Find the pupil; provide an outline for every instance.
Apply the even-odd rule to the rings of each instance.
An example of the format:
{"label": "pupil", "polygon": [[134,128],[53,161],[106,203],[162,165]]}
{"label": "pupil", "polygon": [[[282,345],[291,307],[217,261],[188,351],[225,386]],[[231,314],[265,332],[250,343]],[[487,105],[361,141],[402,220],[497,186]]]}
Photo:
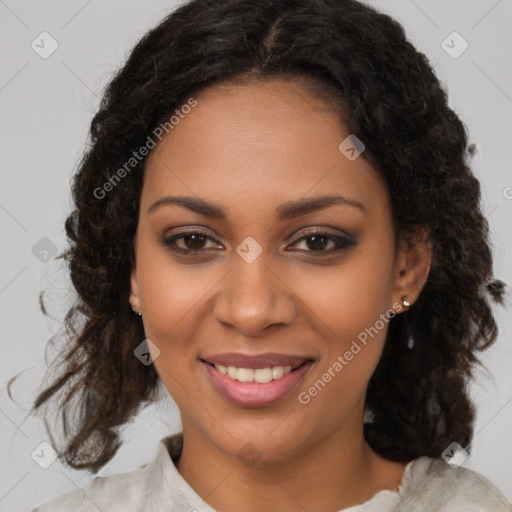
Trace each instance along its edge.
{"label": "pupil", "polygon": [[[322,235],[313,235],[307,239],[308,241],[307,243],[309,248],[313,250],[325,249],[326,243],[328,241],[327,237],[326,237]],[[312,243],[309,242],[312,241]]]}
{"label": "pupil", "polygon": [[185,245],[186,245],[188,249],[200,249],[204,243],[206,237],[204,235],[198,234],[189,234],[191,235],[186,235],[184,238]]}

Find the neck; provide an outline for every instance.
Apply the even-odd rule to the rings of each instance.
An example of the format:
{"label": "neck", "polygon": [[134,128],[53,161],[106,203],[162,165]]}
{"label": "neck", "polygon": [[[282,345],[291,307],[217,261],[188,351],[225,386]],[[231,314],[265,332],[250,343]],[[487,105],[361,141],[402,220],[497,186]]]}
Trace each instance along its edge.
{"label": "neck", "polygon": [[380,490],[398,488],[406,465],[385,460],[376,454],[364,440],[362,426],[355,432],[351,428],[337,430],[334,434],[284,460],[265,461],[263,458],[251,468],[235,455],[226,453],[195,429],[187,428],[184,422],[183,434],[184,438],[183,450],[177,465],[178,471],[194,490],[214,509],[224,512],[254,512],[266,509],[293,512],[308,510],[319,510],[334,511],[360,504],[370,499]]}

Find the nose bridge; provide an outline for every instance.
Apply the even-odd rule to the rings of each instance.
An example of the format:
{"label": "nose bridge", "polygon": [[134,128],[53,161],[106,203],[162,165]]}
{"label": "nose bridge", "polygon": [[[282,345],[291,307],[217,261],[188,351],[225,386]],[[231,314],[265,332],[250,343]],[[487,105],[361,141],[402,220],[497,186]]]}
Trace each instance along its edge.
{"label": "nose bridge", "polygon": [[247,334],[256,335],[270,325],[275,324],[289,324],[295,317],[295,307],[292,295],[288,289],[277,276],[278,272],[271,268],[271,262],[262,254],[249,263],[243,256],[234,255],[233,262],[233,267],[224,280],[221,295],[218,299],[215,308],[215,315],[218,321],[230,324]]}

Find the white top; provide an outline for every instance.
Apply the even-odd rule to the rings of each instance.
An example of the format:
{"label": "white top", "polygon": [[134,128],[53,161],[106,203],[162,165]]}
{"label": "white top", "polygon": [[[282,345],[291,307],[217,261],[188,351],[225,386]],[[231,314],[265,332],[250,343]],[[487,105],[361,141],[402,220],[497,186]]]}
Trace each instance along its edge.
{"label": "white top", "polygon": [[[182,433],[163,438],[159,443],[157,456],[154,460],[130,472],[106,477],[97,477],[85,487],[68,492],[33,510],[35,512],[216,512],[194,490],[180,474],[175,465],[181,453],[183,440]],[[512,512],[512,506],[498,489],[484,476],[463,467],[453,468],[443,460],[421,457],[408,463],[398,490],[381,490],[363,504],[343,509],[343,512],[483,512]]]}

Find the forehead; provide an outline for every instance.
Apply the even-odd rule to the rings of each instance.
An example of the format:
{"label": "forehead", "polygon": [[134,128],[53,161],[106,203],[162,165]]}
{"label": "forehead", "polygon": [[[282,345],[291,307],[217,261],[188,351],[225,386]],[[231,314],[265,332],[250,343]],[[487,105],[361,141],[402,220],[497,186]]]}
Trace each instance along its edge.
{"label": "forehead", "polygon": [[194,98],[198,103],[186,114],[182,114],[170,132],[162,138],[150,155],[146,164],[142,202],[146,205],[167,193],[196,195],[234,206],[265,209],[273,198],[281,200],[319,194],[337,192],[360,199],[366,197],[374,201],[387,202],[387,191],[381,177],[363,157],[351,161],[340,151],[339,146],[349,134],[337,106],[315,97],[299,82],[273,81],[275,82],[216,86],[203,90]]}

